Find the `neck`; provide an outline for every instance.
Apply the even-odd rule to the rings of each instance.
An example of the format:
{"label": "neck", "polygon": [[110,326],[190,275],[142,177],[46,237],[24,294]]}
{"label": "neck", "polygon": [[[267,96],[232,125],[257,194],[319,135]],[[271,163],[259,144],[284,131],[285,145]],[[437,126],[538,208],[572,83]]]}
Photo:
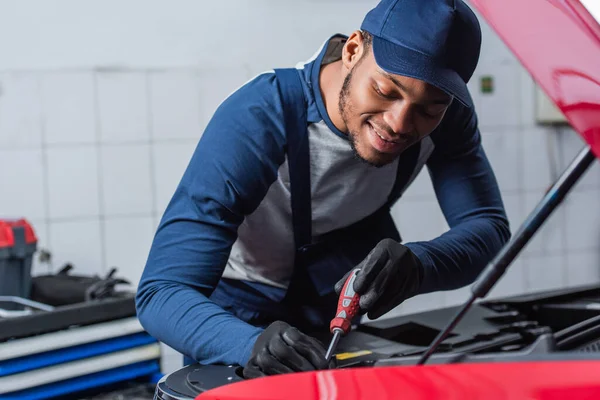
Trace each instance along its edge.
{"label": "neck", "polygon": [[342,132],[347,133],[347,128],[339,110],[339,97],[343,82],[343,76],[342,71],[343,65],[341,60],[328,64],[320,69],[319,84],[322,96],[325,106],[328,115],[335,127]]}

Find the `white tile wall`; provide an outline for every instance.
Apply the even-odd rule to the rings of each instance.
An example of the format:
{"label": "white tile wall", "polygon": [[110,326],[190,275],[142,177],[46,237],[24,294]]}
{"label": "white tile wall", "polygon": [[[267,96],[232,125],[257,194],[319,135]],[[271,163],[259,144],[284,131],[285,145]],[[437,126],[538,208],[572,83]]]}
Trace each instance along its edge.
{"label": "white tile wall", "polygon": [[83,219],[74,221],[54,222],[50,225],[50,240],[52,256],[52,264],[53,272],[57,271],[67,263],[71,263],[75,267],[72,271],[73,274],[82,274],[87,275],[102,274],[108,271],[105,267],[103,258],[102,242],[99,217],[90,219]]}
{"label": "white tile wall", "polygon": [[569,194],[564,203],[566,207],[566,243],[568,251],[592,250],[600,247],[600,209],[598,206],[600,203],[600,190],[596,189],[592,189],[582,192],[574,192]]}
{"label": "white tile wall", "polygon": [[567,255],[566,280],[566,284],[570,286],[585,285],[592,284],[600,281],[600,250],[594,248],[594,250],[578,252],[569,252]]}
{"label": "white tile wall", "polygon": [[529,256],[523,258],[523,262],[527,264],[527,289],[530,291],[540,291],[560,288],[565,286],[565,275],[567,259],[563,253],[558,255],[551,255]]}
{"label": "white tile wall", "polygon": [[[559,135],[559,148],[561,152],[562,167],[561,172],[571,163],[586,145],[581,137],[571,129],[562,129]],[[600,189],[600,162],[597,158],[572,189],[577,192],[585,191],[589,189]]]}
{"label": "white tile wall", "polygon": [[0,73],[0,148],[28,148],[41,146],[42,140],[42,125],[39,80],[34,73]]}
{"label": "white tile wall", "polygon": [[523,156],[522,136],[518,129],[510,128],[506,130],[492,129],[488,131],[482,129],[482,143],[490,163],[491,164],[502,192],[509,192],[520,191],[522,188],[522,172],[521,168]]}
{"label": "white tile wall", "polygon": [[419,174],[412,183],[410,187],[403,193],[402,199],[407,200],[430,199],[435,198],[435,193],[431,179],[428,171],[426,167],[424,167]]}
{"label": "white tile wall", "polygon": [[548,130],[540,127],[531,127],[525,128],[520,132],[524,149],[537,149],[537,151],[530,151],[525,154],[523,158],[523,167],[522,171],[524,188],[529,191],[541,191],[545,190],[557,179],[558,175],[561,171],[560,167],[561,163],[557,151],[558,139],[553,133],[549,133]]}
{"label": "white tile wall", "polygon": [[528,268],[529,266],[525,259],[517,257],[508,267],[504,274],[501,278],[491,290],[487,297],[491,298],[495,298],[520,294],[527,290],[528,280]]}
{"label": "white tile wall", "polygon": [[519,93],[521,105],[520,106],[520,123],[524,128],[536,126],[535,115],[536,100],[535,93],[536,84],[530,73],[524,68],[519,68]]}
{"label": "white tile wall", "polygon": [[484,76],[493,76],[493,93],[480,93],[478,97],[479,101],[477,112],[480,125],[482,129],[491,128],[497,129],[501,127],[505,128],[510,127],[517,128],[520,124],[520,101],[519,77],[518,70],[513,63],[508,64],[480,65],[476,70],[472,79],[478,81]]}
{"label": "white tile wall", "polygon": [[211,118],[213,113],[222,102],[235,90],[252,78],[242,65],[236,69],[229,66],[218,70],[206,69],[200,69],[198,73],[200,96],[201,124],[202,130]]}
{"label": "white tile wall", "polygon": [[425,240],[430,240],[440,235],[446,231],[447,227],[444,217],[436,200],[418,200],[410,201],[401,199],[392,209],[392,215],[396,222],[399,231],[404,242],[411,242]]}
{"label": "white tile wall", "polygon": [[515,234],[525,220],[526,216],[530,210],[525,208],[524,201],[525,194],[520,192],[512,192],[514,193],[502,194],[502,198],[503,200],[506,213],[509,220],[510,228],[512,234]]}
{"label": "white tile wall", "polygon": [[[532,255],[561,255],[566,249],[566,239],[565,234],[566,222],[565,217],[566,211],[564,206],[558,206],[538,230],[525,249],[525,253]],[[543,192],[531,192],[525,194],[525,209],[533,211],[544,196]]]}
{"label": "white tile wall", "polygon": [[104,240],[106,248],[106,265],[107,271],[115,266],[118,270],[118,276],[130,281],[132,289],[137,287],[143,270],[150,247],[153,236],[153,218],[149,216],[147,217],[109,218],[103,221],[104,227]]}
{"label": "white tile wall", "polygon": [[98,117],[100,122],[100,138],[103,143],[119,143],[135,141],[149,141],[149,127],[147,78],[145,72],[100,72],[96,76],[98,109],[99,113]]}
{"label": "white tile wall", "polygon": [[100,150],[102,170],[102,197],[104,214],[109,216],[122,215],[150,215],[153,210],[153,205],[151,175],[152,170],[150,160],[150,144],[139,144],[138,145],[102,146]]}
{"label": "white tile wall", "polygon": [[185,170],[196,147],[197,143],[196,138],[178,143],[154,143],[152,147],[154,167],[153,171],[154,175],[154,197],[156,201],[156,211],[158,215],[162,215],[172,196]]}
{"label": "white tile wall", "polygon": [[192,138],[198,139],[202,134],[201,117],[200,90],[197,72],[192,70],[183,71],[163,71],[150,74],[150,100],[152,124],[152,132],[154,140]]}
{"label": "white tile wall", "polygon": [[[258,48],[228,47],[225,61],[218,57],[203,61],[201,66],[186,64],[181,67],[156,69],[151,65],[110,69],[92,62],[88,68],[0,72],[0,215],[24,215],[33,221],[40,232],[40,243],[53,253],[53,271],[68,261],[74,262],[78,272],[105,273],[112,264],[121,267],[124,274],[134,281],[138,277],[158,219],[170,199],[208,120],[218,105],[237,88],[259,73],[277,66],[289,66],[312,55],[325,39],[320,32],[306,38],[301,51],[290,47],[283,35],[270,43],[286,45],[280,47],[260,42]],[[562,171],[584,144],[578,135],[565,128],[537,127],[534,122],[534,82],[490,27],[482,22],[483,40],[481,60],[469,86],[476,105],[485,148],[499,181],[513,233],[531,212],[555,174]],[[600,162],[596,162],[568,198],[493,290],[493,296],[599,281],[600,228]],[[445,232],[447,226],[437,202],[425,169],[392,212],[406,241],[429,240]],[[464,302],[468,298],[469,286],[455,291],[423,295],[408,301],[387,316]],[[494,93],[480,93],[480,77],[488,75],[494,78]],[[170,353],[173,369],[182,361],[179,355]],[[276,13],[286,15],[287,6],[278,3]],[[333,18],[331,26],[345,27],[339,18]],[[355,10],[367,11],[362,0]],[[41,274],[46,267],[40,266],[34,271]],[[548,143],[556,153],[546,151]],[[324,4],[332,10],[337,6]]]}
{"label": "white tile wall", "polygon": [[49,218],[56,219],[87,217],[100,215],[99,204],[98,163],[98,148],[94,146],[77,146],[73,147],[58,147],[46,149],[47,159],[48,184],[50,188],[49,197]]}
{"label": "white tile wall", "polygon": [[94,75],[90,72],[64,72],[62,73],[50,73],[42,75],[42,94],[44,121],[44,138],[46,143],[51,145],[80,143],[87,144],[93,143],[97,141],[94,87]]}
{"label": "white tile wall", "polygon": [[163,343],[161,343],[161,371],[164,375],[175,371],[183,367],[183,357],[180,353]]}
{"label": "white tile wall", "polygon": [[0,150],[0,216],[15,217],[25,217],[38,220],[46,218],[46,201],[44,187],[43,154],[41,149]]}

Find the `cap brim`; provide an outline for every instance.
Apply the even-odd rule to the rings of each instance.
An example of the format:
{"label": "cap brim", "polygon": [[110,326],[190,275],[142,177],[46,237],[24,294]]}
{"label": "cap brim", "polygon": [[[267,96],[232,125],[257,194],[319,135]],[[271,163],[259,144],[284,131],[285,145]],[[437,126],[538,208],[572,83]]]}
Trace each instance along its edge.
{"label": "cap brim", "polygon": [[466,84],[458,74],[454,70],[440,66],[431,58],[421,53],[405,47],[396,44],[376,36],[373,36],[372,49],[376,62],[380,68],[389,73],[418,79],[426,82],[442,90],[448,94],[454,97],[464,105],[470,108],[474,105]]}

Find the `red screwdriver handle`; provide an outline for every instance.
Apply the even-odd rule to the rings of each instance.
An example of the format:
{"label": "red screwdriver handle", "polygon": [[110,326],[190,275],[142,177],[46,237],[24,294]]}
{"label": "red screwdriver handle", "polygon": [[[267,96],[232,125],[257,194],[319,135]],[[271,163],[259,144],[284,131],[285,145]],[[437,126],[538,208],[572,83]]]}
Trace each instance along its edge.
{"label": "red screwdriver handle", "polygon": [[355,293],[353,286],[357,273],[361,270],[357,268],[349,275],[340,293],[336,315],[330,324],[330,330],[333,334],[335,328],[341,329],[345,335],[348,333],[350,329],[352,320],[359,312],[359,302],[360,296]]}

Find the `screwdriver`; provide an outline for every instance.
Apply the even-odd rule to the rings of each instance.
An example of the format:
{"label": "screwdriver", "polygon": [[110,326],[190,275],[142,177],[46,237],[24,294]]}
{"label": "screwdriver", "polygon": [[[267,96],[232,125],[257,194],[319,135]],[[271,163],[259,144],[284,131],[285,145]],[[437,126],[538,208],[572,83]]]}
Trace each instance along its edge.
{"label": "screwdriver", "polygon": [[330,330],[333,336],[325,357],[327,362],[329,362],[341,336],[346,334],[350,331],[352,319],[355,317],[359,310],[359,302],[360,296],[354,292],[353,285],[360,268],[356,268],[349,275],[340,293],[336,315],[330,324]]}

